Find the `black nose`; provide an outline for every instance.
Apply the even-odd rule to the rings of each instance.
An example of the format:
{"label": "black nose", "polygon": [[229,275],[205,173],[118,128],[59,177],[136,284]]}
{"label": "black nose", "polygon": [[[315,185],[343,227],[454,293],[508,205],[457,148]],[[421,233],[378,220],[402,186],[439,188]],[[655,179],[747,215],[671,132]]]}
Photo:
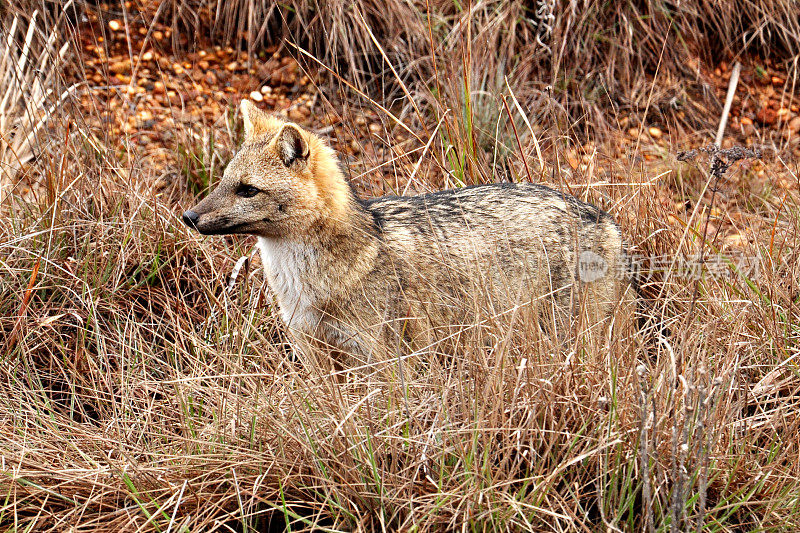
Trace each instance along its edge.
{"label": "black nose", "polygon": [[195,212],[191,210],[188,210],[183,213],[182,217],[183,221],[187,226],[191,228],[196,229],[196,224],[200,216]]}

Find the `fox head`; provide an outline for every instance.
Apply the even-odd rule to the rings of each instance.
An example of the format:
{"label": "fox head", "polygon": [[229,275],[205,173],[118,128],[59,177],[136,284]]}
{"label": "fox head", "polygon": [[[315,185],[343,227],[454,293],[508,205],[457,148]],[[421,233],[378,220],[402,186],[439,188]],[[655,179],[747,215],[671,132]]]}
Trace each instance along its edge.
{"label": "fox head", "polygon": [[219,184],[208,196],[182,215],[184,223],[204,234],[251,234],[271,238],[301,235],[323,217],[334,217],[346,206],[349,196],[348,186],[340,172],[336,155],[321,139],[297,125],[266,114],[247,99],[241,105],[245,131],[245,141],[227,167]]}

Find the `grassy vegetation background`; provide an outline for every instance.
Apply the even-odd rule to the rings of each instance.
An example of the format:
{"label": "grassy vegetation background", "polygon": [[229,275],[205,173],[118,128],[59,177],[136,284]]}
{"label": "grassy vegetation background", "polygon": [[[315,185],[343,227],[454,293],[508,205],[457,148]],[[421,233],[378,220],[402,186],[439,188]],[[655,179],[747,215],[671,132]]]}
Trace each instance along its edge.
{"label": "grassy vegetation background", "polygon": [[[10,531],[173,531],[360,530],[540,530],[707,531],[792,530],[800,526],[800,421],[797,164],[790,151],[774,143],[761,170],[739,164],[723,176],[675,160],[677,148],[706,144],[722,110],[697,66],[754,55],[769,58],[795,77],[800,33],[795,3],[789,0],[643,2],[302,2],[184,0],[107,5],[15,0],[4,8],[0,57],[0,432],[0,526]],[[88,70],[80,39],[88,16],[151,27],[168,24],[177,51],[217,45],[243,48],[254,63],[264,47],[279,44],[310,70],[323,110],[342,119],[332,140],[376,145],[353,168],[389,165],[396,179],[389,189],[426,190],[501,179],[542,181],[600,205],[617,217],[636,255],[675,260],[656,265],[645,289],[654,314],[670,326],[652,345],[645,333],[620,332],[601,347],[577,341],[566,347],[540,335],[534,323],[486,316],[483,344],[464,341],[456,361],[421,356],[425,372],[360,374],[343,380],[292,357],[249,239],[201,239],[179,224],[178,214],[214,182],[241,134],[235,110],[193,127],[176,124],[166,170],[134,150],[135,131],[117,134],[103,124],[111,109]],[[669,134],[669,148],[646,162],[644,146],[612,144],[617,128],[654,124]],[[732,257],[713,273],[689,279],[680,270],[681,260],[717,257]],[[381,124],[377,141],[353,126],[365,115]],[[755,261],[757,272],[737,266],[738,255]],[[583,149],[580,165],[565,164],[577,148]],[[177,176],[166,189],[158,184],[167,171]],[[237,258],[250,258],[232,275]],[[144,52],[130,48],[132,64]]]}

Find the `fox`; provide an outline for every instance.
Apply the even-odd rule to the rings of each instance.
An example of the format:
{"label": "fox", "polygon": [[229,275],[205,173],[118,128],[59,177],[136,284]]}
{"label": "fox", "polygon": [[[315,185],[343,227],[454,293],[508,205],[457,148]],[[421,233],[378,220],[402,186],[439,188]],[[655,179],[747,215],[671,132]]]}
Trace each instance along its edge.
{"label": "fox", "polygon": [[503,314],[535,301],[542,310],[537,319],[555,326],[584,309],[588,324],[610,323],[629,283],[623,273],[626,254],[621,231],[610,214],[595,206],[543,185],[531,183],[501,183],[476,185],[411,196],[385,196],[361,200],[347,180],[334,150],[317,134],[263,111],[246,98],[240,105],[245,139],[212,192],[182,215],[185,225],[203,235],[243,234],[256,236],[264,271],[290,339],[301,355],[320,354],[336,369],[362,365],[405,353],[429,349],[490,313]]}

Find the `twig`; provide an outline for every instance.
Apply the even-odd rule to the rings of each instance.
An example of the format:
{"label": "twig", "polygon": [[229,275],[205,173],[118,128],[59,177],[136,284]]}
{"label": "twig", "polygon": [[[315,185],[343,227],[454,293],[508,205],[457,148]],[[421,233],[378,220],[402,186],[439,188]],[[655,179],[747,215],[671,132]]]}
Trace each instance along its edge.
{"label": "twig", "polygon": [[[249,262],[252,258],[259,250],[258,246],[254,245],[248,253],[240,257],[235,264],[231,272],[230,277],[223,293],[223,298],[227,298],[234,288],[238,277],[242,268],[248,269]],[[210,311],[209,316],[204,325],[203,337],[208,339],[212,331],[212,327],[217,324],[220,310],[215,302]],[[227,308],[227,300],[225,305]]]}
{"label": "twig", "polygon": [[540,172],[544,172],[545,168],[545,164],[538,140],[532,127],[518,100],[514,94],[508,81],[507,76],[505,79],[506,86],[515,105],[530,133],[536,150],[540,165]]}
{"label": "twig", "polygon": [[642,498],[644,502],[645,510],[645,522],[648,533],[654,533],[655,529],[653,511],[653,500],[651,487],[650,458],[648,435],[648,424],[650,415],[648,411],[648,397],[650,393],[650,387],[648,381],[648,373],[647,368],[643,363],[637,367],[637,373],[639,378],[640,392],[640,416],[639,439],[640,466],[642,481]]}
{"label": "twig", "polygon": [[689,448],[690,427],[689,423],[693,416],[694,406],[690,403],[694,395],[695,389],[692,376],[688,382],[682,374],[679,378],[683,388],[683,417],[678,417],[677,398],[675,401],[673,433],[672,449],[673,453],[673,465],[672,519],[670,525],[670,532],[675,533],[679,531],[686,514],[687,497],[685,490],[688,480],[688,473],[686,465]]}
{"label": "twig", "polygon": [[[684,161],[693,160],[702,152],[710,155],[709,168],[709,180],[713,179],[712,192],[701,238],[700,249],[698,258],[700,265],[704,264],[708,227],[718,188],[719,181],[735,162],[747,158],[758,159],[762,156],[760,150],[737,146],[727,149],[721,149],[716,143],[702,148],[680,152],[677,156],[678,161]],[[694,317],[694,311],[699,291],[699,276],[695,281],[689,312],[687,316],[687,321]]]}
{"label": "twig", "polygon": [[715,140],[716,145],[721,146],[725,129],[733,99],[738,83],[741,66],[740,62],[736,62],[733,68],[729,82],[729,84],[723,111]]}
{"label": "twig", "polygon": [[39,271],[41,263],[41,256],[35,263],[27,286],[23,296],[21,305],[17,314],[17,318],[14,326],[6,344],[5,353],[10,353],[14,346],[30,301],[34,291],[33,291]]}
{"label": "twig", "polygon": [[512,113],[507,103],[505,95],[503,95],[502,100],[505,108],[507,112],[513,129],[515,138],[517,142],[521,158],[523,162],[529,182],[533,184],[533,181],[530,170],[528,166],[526,157],[522,147],[518,132],[513,118]]}

